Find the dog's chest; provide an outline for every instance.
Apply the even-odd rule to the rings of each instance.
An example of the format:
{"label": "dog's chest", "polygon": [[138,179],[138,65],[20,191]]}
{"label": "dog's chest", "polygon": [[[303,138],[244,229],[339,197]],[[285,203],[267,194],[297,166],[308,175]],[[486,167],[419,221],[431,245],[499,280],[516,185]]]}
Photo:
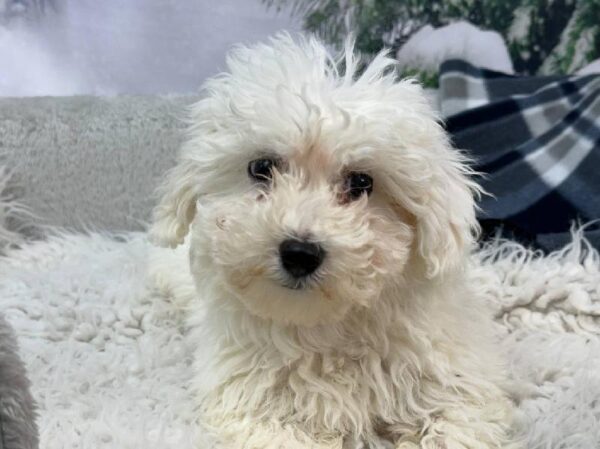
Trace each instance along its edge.
{"label": "dog's chest", "polygon": [[392,357],[388,348],[387,354],[382,354],[389,341],[382,348],[360,340],[349,341],[347,345],[321,351],[313,344],[302,346],[295,342],[274,341],[270,344],[231,351],[221,360],[222,366],[230,367],[229,375],[222,379],[220,387],[213,391],[211,403],[215,401],[237,415],[255,416],[262,415],[285,422],[299,422],[311,432],[321,432],[325,430],[359,435],[365,432],[373,432],[383,422],[397,421],[401,398],[405,397],[407,388],[411,388],[411,379],[415,377],[410,362],[400,362],[406,349],[399,348]]}

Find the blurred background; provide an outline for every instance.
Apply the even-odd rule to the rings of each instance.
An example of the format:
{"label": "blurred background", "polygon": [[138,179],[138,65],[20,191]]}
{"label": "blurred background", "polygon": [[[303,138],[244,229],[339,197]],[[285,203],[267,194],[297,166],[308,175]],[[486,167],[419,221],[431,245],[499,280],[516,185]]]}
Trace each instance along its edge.
{"label": "blurred background", "polygon": [[281,29],[300,30],[299,21],[285,12],[267,8],[257,0],[111,0],[0,0],[0,96],[13,96],[93,94],[95,95],[179,93],[195,92],[205,78],[224,69],[224,58],[229,47],[235,43],[257,41]]}
{"label": "blurred background", "polygon": [[[281,29],[315,32],[332,45],[339,45],[350,30],[356,34],[358,49],[367,54],[375,53],[385,46],[393,49],[407,75],[417,74],[429,87],[437,85],[437,70],[440,62],[449,57],[460,57],[476,64],[503,71],[530,74],[561,74],[593,70],[589,64],[600,57],[600,0],[263,0],[0,0],[0,96],[66,95],[81,94],[110,95],[128,93],[135,94],[194,93],[205,78],[223,69],[225,52],[233,43],[257,41]],[[495,33],[478,33],[477,28]]]}

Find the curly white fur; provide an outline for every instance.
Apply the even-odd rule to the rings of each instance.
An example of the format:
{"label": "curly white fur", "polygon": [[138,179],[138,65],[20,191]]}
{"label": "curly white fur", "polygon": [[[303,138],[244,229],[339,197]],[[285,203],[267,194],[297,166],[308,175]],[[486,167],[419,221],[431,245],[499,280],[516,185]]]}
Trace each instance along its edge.
{"label": "curly white fur", "polygon": [[[348,43],[344,55],[336,61],[318,41],[279,35],[267,44],[237,48],[228,57],[229,72],[207,82],[204,97],[191,111],[190,137],[175,168],[167,176],[151,233],[155,243],[175,247],[189,234],[190,267],[198,291],[184,302],[196,331],[196,386],[203,425],[221,448],[243,449],[382,447],[410,448],[481,449],[514,447],[511,435],[512,405],[502,388],[505,374],[490,334],[491,321],[476,288],[467,281],[466,262],[477,231],[473,195],[477,190],[464,156],[452,148],[419,86],[410,80],[397,81],[393,61],[382,53],[363,69]],[[310,236],[325,248],[327,255],[316,276],[301,290],[286,289],[277,248],[282,240],[295,235]],[[373,194],[352,202],[340,201],[343,178],[350,171],[368,172],[374,180]],[[266,154],[282,161],[269,187],[254,184],[245,173],[249,162]],[[180,251],[155,258],[153,270],[162,283],[176,286],[187,245]]]}

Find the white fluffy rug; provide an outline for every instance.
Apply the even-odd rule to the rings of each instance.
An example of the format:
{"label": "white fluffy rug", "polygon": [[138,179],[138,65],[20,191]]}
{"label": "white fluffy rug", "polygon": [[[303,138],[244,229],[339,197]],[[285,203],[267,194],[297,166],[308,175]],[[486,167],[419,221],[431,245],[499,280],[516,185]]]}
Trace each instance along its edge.
{"label": "white fluffy rug", "polygon": [[[142,234],[134,234],[119,238],[96,235],[57,236],[10,252],[0,260],[0,307],[19,334],[22,354],[33,382],[33,393],[38,402],[42,448],[172,448],[193,448],[194,416],[187,387],[190,376],[191,349],[186,344],[182,313],[172,304],[168,293],[153,290],[147,281],[146,262],[150,249]],[[497,324],[503,333],[526,426],[529,448],[591,449],[600,447],[600,261],[597,253],[588,250],[577,233],[572,246],[543,259],[514,244],[507,243],[482,251],[476,258],[475,282],[486,284],[489,299],[497,311]]]}

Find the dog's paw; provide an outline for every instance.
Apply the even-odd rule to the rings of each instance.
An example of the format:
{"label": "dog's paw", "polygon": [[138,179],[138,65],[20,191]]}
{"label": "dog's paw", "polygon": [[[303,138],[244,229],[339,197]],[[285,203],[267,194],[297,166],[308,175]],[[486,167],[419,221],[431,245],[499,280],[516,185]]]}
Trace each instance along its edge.
{"label": "dog's paw", "polygon": [[399,442],[395,445],[395,449],[488,449],[488,447],[485,443],[473,441],[472,444],[464,442],[450,436],[445,437],[437,435],[424,435],[418,442],[414,441],[403,441]]}
{"label": "dog's paw", "polygon": [[398,443],[395,447],[395,449],[420,449],[418,443],[416,443],[408,441]]}
{"label": "dog's paw", "polygon": [[[452,449],[452,447],[447,444],[445,439],[441,437],[431,437],[427,438],[424,438],[421,443],[421,449]],[[456,446],[455,449],[463,449],[463,446]]]}
{"label": "dog's paw", "polygon": [[435,437],[437,438],[426,438],[422,440],[418,443],[407,441],[401,442],[396,445],[395,449],[451,449],[451,447],[447,446],[443,438]]}

